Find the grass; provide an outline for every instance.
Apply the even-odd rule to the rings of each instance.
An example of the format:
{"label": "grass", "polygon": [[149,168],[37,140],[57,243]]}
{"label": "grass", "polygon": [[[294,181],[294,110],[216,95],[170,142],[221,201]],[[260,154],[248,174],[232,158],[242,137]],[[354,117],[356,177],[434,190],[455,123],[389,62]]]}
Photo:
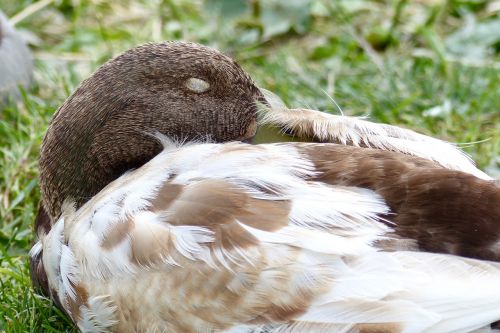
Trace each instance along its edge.
{"label": "grass", "polygon": [[482,168],[493,174],[499,175],[500,127],[500,27],[500,2],[475,0],[363,1],[357,0],[263,1],[225,0],[197,1],[165,0],[150,1],[72,0],[43,1],[21,0],[2,0],[2,8],[8,16],[20,19],[16,26],[29,38],[36,61],[36,87],[24,94],[22,100],[0,110],[0,332],[70,332],[74,330],[66,318],[47,301],[31,292],[27,262],[27,253],[33,241],[32,226],[39,199],[37,160],[38,150],[51,115],[83,78],[107,59],[137,44],[149,41],[179,39],[195,41],[213,46],[236,58],[260,85],[279,94],[290,106],[305,106],[336,113],[340,112],[328,96],[333,97],[347,115],[369,115],[372,120],[396,124],[457,143],[480,142],[465,147]]}

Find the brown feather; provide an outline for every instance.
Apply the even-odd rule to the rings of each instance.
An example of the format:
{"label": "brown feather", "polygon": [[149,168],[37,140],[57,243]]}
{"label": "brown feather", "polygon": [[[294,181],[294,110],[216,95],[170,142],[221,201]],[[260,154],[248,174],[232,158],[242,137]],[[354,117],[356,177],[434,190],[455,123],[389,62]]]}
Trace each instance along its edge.
{"label": "brown feather", "polygon": [[403,331],[403,327],[399,324],[395,323],[394,324],[390,323],[374,323],[372,324],[363,324],[355,325],[354,329],[358,331],[358,333],[400,333]]}
{"label": "brown feather", "polygon": [[[258,229],[268,231],[274,231],[288,225],[288,216],[291,206],[287,200],[279,201],[263,200],[252,198],[242,190],[223,180],[201,180],[188,186],[169,183],[164,184],[153,200],[152,210],[160,214],[164,222],[174,225],[199,226],[207,228],[215,233],[216,240],[215,245],[230,249],[236,246],[244,248],[258,243],[256,239],[237,223],[239,222]],[[156,210],[160,206],[164,207],[164,212]]]}
{"label": "brown feather", "polygon": [[113,224],[113,228],[110,228],[104,235],[100,245],[105,249],[109,250],[120,244],[123,240],[127,238],[134,226],[134,222],[131,218],[127,217],[126,219],[117,222]]}
{"label": "brown feather", "polygon": [[[500,261],[500,249],[494,245],[500,241],[500,188],[490,181],[486,181],[462,172],[446,169],[428,160],[387,151],[326,144],[320,145],[304,145],[300,148],[314,163],[320,173],[314,180],[336,185],[358,186],[374,190],[386,200],[395,215],[386,217],[395,223],[395,233],[398,238],[417,241],[419,249],[425,251],[447,253],[488,260]],[[403,246],[410,244],[406,241]]]}

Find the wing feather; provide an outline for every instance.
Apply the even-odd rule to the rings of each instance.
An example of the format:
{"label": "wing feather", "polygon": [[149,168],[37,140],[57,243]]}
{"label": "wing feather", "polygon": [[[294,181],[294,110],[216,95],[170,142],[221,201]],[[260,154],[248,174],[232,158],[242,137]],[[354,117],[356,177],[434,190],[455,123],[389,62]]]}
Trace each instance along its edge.
{"label": "wing feather", "polygon": [[260,124],[265,125],[273,125],[302,138],[313,138],[322,142],[340,143],[346,145],[363,146],[392,151],[417,156],[434,161],[447,168],[469,173],[483,179],[491,180],[492,178],[477,168],[469,156],[454,145],[444,141],[420,134],[413,131],[395,126],[370,122],[362,118],[334,115],[310,109],[288,109],[279,98],[269,91],[261,89],[270,103],[271,108],[262,108]]}
{"label": "wing feather", "polygon": [[[380,251],[372,244],[387,238],[392,229],[383,218],[390,211],[382,198],[373,191],[341,186],[334,186],[310,180],[315,171],[311,162],[292,145],[267,145],[256,147],[238,143],[219,145],[193,145],[164,151],[142,169],[126,174],[77,211],[68,211],[43,241],[44,258],[53,287],[68,296],[74,283],[95,293],[76,299],[84,306],[70,312],[74,320],[89,331],[101,331],[113,324],[121,308],[137,312],[141,327],[161,327],[167,321],[171,330],[181,332],[190,327],[197,331],[258,332],[329,332],[369,333],[376,332],[412,333],[416,332],[449,333],[477,329],[500,318],[500,264],[429,253]],[[120,325],[132,320],[121,316]],[[146,290],[156,291],[154,296],[143,294]],[[161,318],[160,323],[145,318]],[[149,179],[147,169],[156,176]]]}

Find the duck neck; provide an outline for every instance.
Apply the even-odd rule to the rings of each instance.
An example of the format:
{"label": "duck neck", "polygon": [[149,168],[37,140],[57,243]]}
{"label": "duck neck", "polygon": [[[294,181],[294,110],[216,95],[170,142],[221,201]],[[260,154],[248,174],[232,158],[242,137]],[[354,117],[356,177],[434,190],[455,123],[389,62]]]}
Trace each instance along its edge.
{"label": "duck neck", "polygon": [[[96,110],[89,110],[89,106],[82,106],[78,101],[74,101],[70,98],[58,111],[51,123],[43,142],[39,161],[40,173],[40,184],[42,195],[42,205],[52,222],[61,215],[61,208],[64,201],[68,200],[75,203],[77,209],[81,206],[108,184],[128,170],[139,167],[148,161],[161,151],[161,145],[142,131],[129,130],[117,131],[113,125],[113,114]],[[107,105],[107,109],[122,110],[128,105],[118,103],[114,105]]]}
{"label": "duck neck", "polygon": [[100,167],[96,157],[91,152],[91,138],[83,133],[76,126],[71,132],[59,130],[58,124],[53,123],[46,135],[43,142],[39,161],[40,173],[40,183],[42,198],[42,204],[46,212],[53,221],[60,216],[62,203],[67,199],[74,201],[79,207],[97,191],[104,186],[103,182],[108,178],[104,169]]}

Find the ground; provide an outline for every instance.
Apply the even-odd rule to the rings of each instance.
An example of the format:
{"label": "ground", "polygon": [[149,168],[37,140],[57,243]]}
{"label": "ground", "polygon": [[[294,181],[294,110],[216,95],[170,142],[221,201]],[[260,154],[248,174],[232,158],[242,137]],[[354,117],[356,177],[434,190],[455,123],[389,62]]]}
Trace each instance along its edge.
{"label": "ground", "polygon": [[33,241],[32,225],[39,199],[37,159],[40,143],[52,115],[81,80],[110,57],[140,43],[163,40],[188,40],[203,43],[219,49],[238,60],[260,86],[276,92],[289,106],[314,108],[338,114],[341,108],[346,115],[368,116],[370,120],[398,125],[461,144],[481,168],[498,177],[500,168],[500,1],[464,0],[365,1],[357,0],[223,0],[199,1],[164,0],[149,1],[77,0],[2,0],[1,8],[30,42],[36,63],[35,88],[23,94],[23,99],[0,110],[0,332],[74,332],[67,319],[46,300],[31,291],[28,267],[28,252]]}

